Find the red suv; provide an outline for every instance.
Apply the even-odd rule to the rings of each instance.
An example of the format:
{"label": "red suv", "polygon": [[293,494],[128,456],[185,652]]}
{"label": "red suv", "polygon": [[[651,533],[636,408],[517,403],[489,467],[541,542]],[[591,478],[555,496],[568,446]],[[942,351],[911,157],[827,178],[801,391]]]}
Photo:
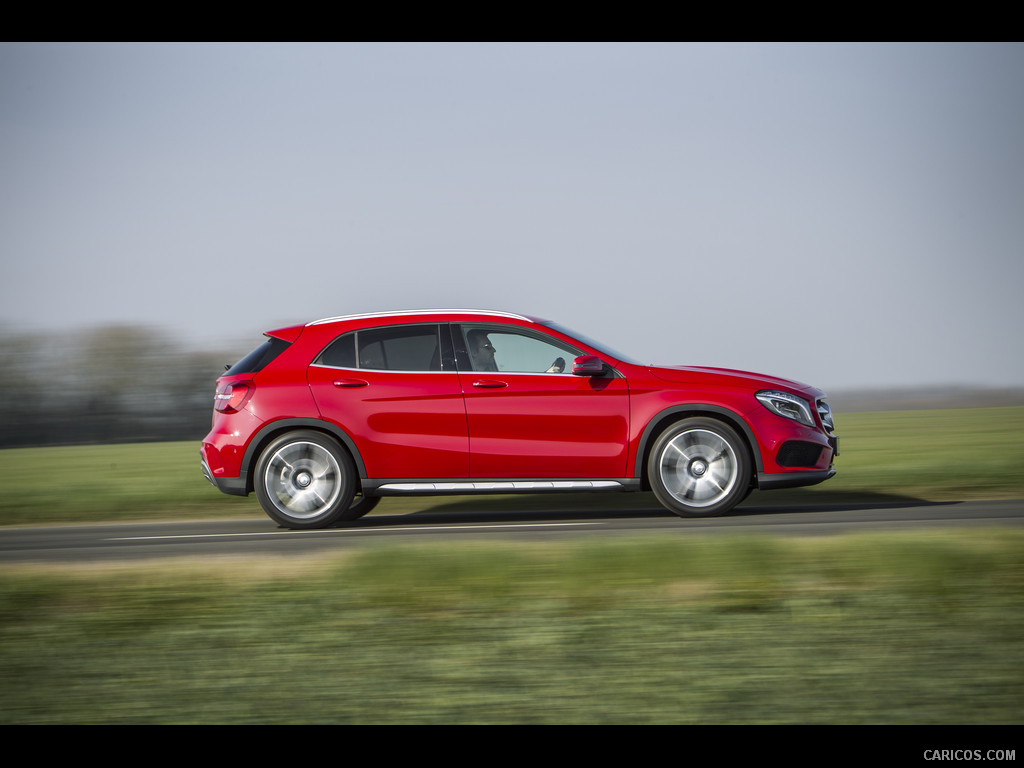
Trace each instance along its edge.
{"label": "red suv", "polygon": [[752,490],[811,485],[831,478],[838,449],[831,413],[820,390],[791,381],[726,369],[644,366],[551,322],[506,313],[477,311],[410,311],[334,318],[267,332],[267,340],[218,378],[212,428],[201,447],[203,474],[222,492],[244,496],[254,491],[267,515],[287,528],[315,528],[361,517],[386,495],[622,490],[651,490],[670,511],[683,516],[711,516],[730,510]]}

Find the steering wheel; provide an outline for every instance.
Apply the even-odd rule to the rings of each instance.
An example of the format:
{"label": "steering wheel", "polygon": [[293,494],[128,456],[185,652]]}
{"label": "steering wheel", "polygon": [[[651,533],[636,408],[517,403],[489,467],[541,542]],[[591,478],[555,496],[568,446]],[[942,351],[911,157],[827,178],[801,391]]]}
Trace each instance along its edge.
{"label": "steering wheel", "polygon": [[561,357],[557,357],[554,361],[550,367],[544,372],[549,373],[560,373],[564,372],[565,366],[565,360]]}

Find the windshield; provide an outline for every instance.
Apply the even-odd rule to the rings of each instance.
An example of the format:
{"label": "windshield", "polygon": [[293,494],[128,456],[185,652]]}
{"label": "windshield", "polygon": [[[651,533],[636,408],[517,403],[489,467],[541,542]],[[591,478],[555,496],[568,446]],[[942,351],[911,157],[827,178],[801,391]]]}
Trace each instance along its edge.
{"label": "windshield", "polygon": [[641,365],[630,357],[619,352],[603,344],[593,340],[582,334],[577,333],[555,322],[547,321],[540,321],[544,325],[579,341],[603,354],[625,363],[636,365]]}

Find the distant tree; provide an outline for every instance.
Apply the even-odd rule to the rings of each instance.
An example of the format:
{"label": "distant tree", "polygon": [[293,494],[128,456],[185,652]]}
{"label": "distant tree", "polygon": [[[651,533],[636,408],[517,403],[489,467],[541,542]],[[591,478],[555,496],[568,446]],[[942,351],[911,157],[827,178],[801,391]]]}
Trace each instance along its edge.
{"label": "distant tree", "polygon": [[170,335],[158,329],[125,325],[113,325],[61,333],[20,333],[8,328],[0,332],[0,446],[192,439],[200,440],[209,427],[215,380],[232,355],[184,349]]}

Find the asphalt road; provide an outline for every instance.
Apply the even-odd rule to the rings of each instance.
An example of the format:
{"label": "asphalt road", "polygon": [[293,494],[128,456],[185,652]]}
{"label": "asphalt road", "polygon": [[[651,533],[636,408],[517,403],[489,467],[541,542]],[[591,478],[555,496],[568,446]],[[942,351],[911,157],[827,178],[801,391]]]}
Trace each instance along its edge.
{"label": "asphalt road", "polygon": [[658,508],[581,511],[531,509],[489,510],[486,501],[461,507],[456,511],[431,511],[401,515],[377,513],[344,527],[308,532],[283,530],[263,516],[251,519],[0,528],[0,563],[91,563],[173,557],[198,558],[265,555],[302,556],[375,543],[405,541],[449,541],[471,537],[488,540],[528,539],[650,533],[669,535],[695,535],[725,532],[761,532],[779,535],[827,535],[860,531],[923,530],[932,527],[977,526],[1019,526],[1024,524],[1024,499],[999,501],[818,504],[799,506],[745,506],[721,517],[708,519],[681,519]]}

